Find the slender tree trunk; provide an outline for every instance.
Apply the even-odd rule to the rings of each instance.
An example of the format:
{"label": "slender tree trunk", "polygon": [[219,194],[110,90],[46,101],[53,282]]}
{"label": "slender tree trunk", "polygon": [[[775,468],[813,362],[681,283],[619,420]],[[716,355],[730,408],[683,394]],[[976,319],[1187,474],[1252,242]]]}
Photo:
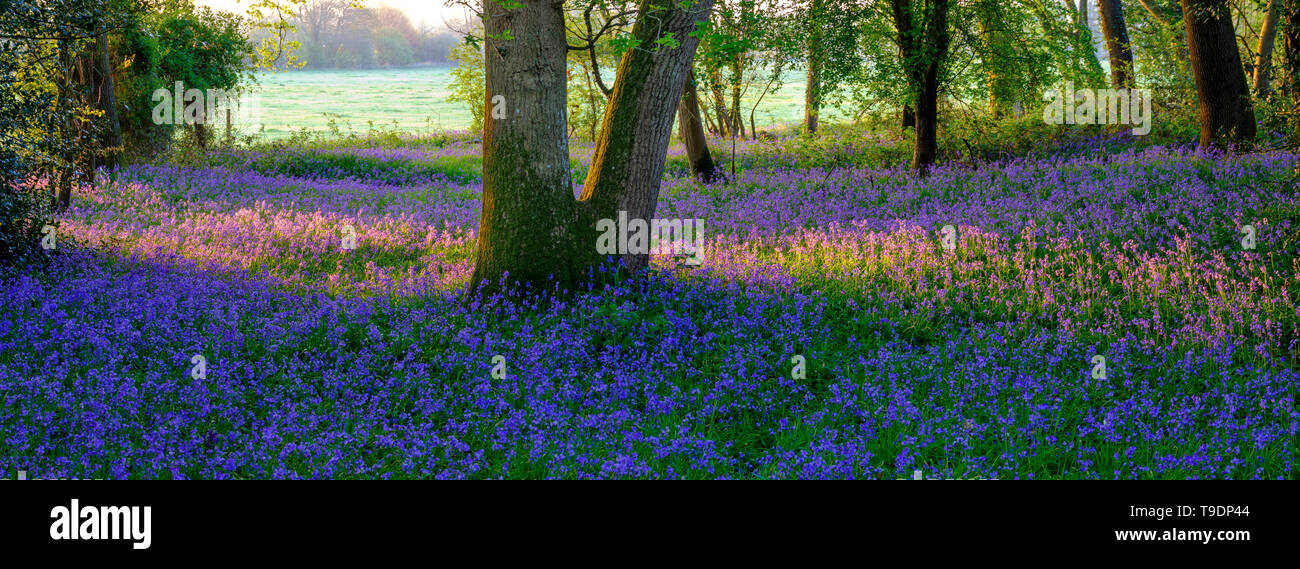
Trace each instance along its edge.
{"label": "slender tree trunk", "polygon": [[1255,120],[1241,59],[1236,46],[1236,36],[1226,0],[1181,0],[1185,17],[1187,39],[1200,106],[1201,147],[1221,145],[1226,140],[1241,142],[1253,140],[1256,134]]}
{"label": "slender tree trunk", "polygon": [[[661,38],[667,36],[676,38],[679,46],[627,50],[620,61],[617,81],[606,110],[602,130],[582,194],[582,200],[592,206],[596,219],[615,219],[624,211],[628,220],[639,219],[649,223],[655,216],[675,111],[679,106],[699,39],[693,33],[698,23],[706,20],[712,9],[712,0],[700,0],[694,4],[681,3],[674,0],[642,0],[640,14],[632,32],[642,46],[658,46]],[[629,252],[621,256],[624,268],[635,273],[649,265],[649,255]]]}
{"label": "slender tree trunk", "polygon": [[805,93],[805,111],[804,120],[806,132],[810,134],[815,133],[817,129],[821,103],[821,91],[820,78],[823,44],[822,27],[822,19],[824,15],[824,9],[823,0],[812,0],[810,8],[808,21],[810,28],[807,56],[807,79]]}
{"label": "slender tree trunk", "polygon": [[[720,135],[720,131],[712,115],[709,111],[708,105],[704,102],[700,100],[698,106],[706,131],[715,135]],[[697,101],[699,101],[698,97],[698,91],[697,94]]]}
{"label": "slender tree trunk", "polygon": [[[482,211],[478,230],[476,264],[471,280],[471,291],[481,286],[492,291],[504,280],[545,285],[548,278],[571,283],[581,278],[586,260],[579,255],[595,241],[585,242],[571,179],[567,131],[566,36],[561,0],[524,0],[520,8],[508,9],[491,0],[484,3],[485,57],[485,121],[483,141],[483,174]],[[493,114],[495,98],[504,103],[504,119]],[[514,39],[497,40],[509,29]]]}
{"label": "slender tree trunk", "polygon": [[733,131],[732,120],[732,114],[727,105],[722,87],[720,71],[716,69],[711,71],[710,76],[710,90],[714,100],[714,112],[720,130],[719,134],[724,137],[730,137]]}
{"label": "slender tree trunk", "polygon": [[1102,30],[1106,41],[1110,64],[1111,84],[1113,88],[1132,88],[1134,84],[1134,74],[1133,55],[1122,5],[1121,0],[1098,0]]}
{"label": "slender tree trunk", "polygon": [[1282,9],[1282,0],[1273,0],[1270,4],[1261,30],[1257,48],[1257,55],[1254,63],[1252,85],[1253,91],[1261,96],[1266,96],[1271,89],[1271,71],[1274,45],[1276,40],[1279,16]]}
{"label": "slender tree trunk", "polygon": [[[1296,111],[1300,111],[1300,0],[1285,0],[1284,15],[1282,22],[1283,43],[1287,70],[1287,86],[1293,99],[1297,105]],[[1300,112],[1294,122],[1300,128]]]}
{"label": "slender tree trunk", "polygon": [[735,78],[735,82],[731,86],[731,96],[730,107],[732,135],[742,138],[746,137],[743,119],[741,112],[741,99],[742,89],[740,83],[742,69],[738,61],[732,65],[732,78]]}
{"label": "slender tree trunk", "polygon": [[693,177],[706,184],[716,181],[718,172],[708,147],[701,119],[697,91],[692,70],[688,72],[683,94],[678,110],[678,125],[685,145],[687,157]]}
{"label": "slender tree trunk", "polygon": [[[77,138],[75,121],[72,115],[73,79],[73,69],[74,62],[71,47],[67,40],[60,40],[58,44],[59,68],[57,89],[59,98],[58,105],[62,121],[62,135],[65,141]],[[70,199],[75,169],[76,157],[70,144],[64,144],[63,149],[63,163],[60,167],[55,203],[58,208],[65,209],[70,206]]]}
{"label": "slender tree trunk", "polygon": [[102,34],[96,38],[97,64],[97,76],[96,87],[98,91],[98,99],[99,107],[103,110],[108,128],[106,140],[108,148],[105,156],[106,165],[112,170],[116,169],[118,162],[118,153],[122,145],[122,135],[119,117],[116,107],[115,90],[109,45],[107,34]]}
{"label": "slender tree trunk", "polygon": [[1013,106],[1011,98],[1014,88],[1006,74],[1002,72],[1003,68],[1011,63],[1007,59],[1015,55],[1011,53],[1011,42],[1004,23],[1005,19],[997,2],[992,0],[982,0],[975,5],[980,31],[980,37],[983,50],[982,57],[986,73],[986,85],[990,116],[1001,119]]}
{"label": "slender tree trunk", "polygon": [[810,50],[807,73],[807,81],[805,93],[805,114],[804,119],[806,132],[811,134],[816,132],[818,128],[821,101],[820,64],[817,57]]}

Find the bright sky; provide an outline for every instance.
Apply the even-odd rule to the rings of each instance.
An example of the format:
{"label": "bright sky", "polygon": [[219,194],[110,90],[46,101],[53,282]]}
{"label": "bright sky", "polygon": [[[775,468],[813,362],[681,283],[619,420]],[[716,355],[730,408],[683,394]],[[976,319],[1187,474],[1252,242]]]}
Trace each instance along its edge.
{"label": "bright sky", "polygon": [[[385,4],[399,9],[406,13],[414,25],[418,28],[423,21],[435,28],[442,28],[444,20],[450,22],[459,19],[469,19],[462,15],[464,8],[457,6],[449,7],[445,6],[445,0],[364,0],[364,6],[373,7]],[[252,0],[196,0],[194,4],[237,13],[242,15]]]}

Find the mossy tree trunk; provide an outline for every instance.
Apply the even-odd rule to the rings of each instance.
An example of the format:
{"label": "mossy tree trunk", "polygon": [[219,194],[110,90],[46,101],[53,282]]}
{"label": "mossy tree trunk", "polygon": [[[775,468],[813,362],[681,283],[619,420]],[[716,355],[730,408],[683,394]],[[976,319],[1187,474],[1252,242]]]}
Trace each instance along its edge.
{"label": "mossy tree trunk", "polygon": [[[699,40],[692,34],[698,23],[706,20],[712,8],[712,0],[698,0],[692,4],[666,0],[643,0],[632,33],[638,45],[625,53],[619,63],[617,80],[609,101],[581,199],[592,207],[593,219],[615,219],[621,211],[630,219],[651,220],[655,215],[674,115],[681,98]],[[648,265],[649,255],[629,253],[622,256],[624,269],[637,272]],[[594,240],[589,246],[594,250]]]}
{"label": "mossy tree trunk", "polygon": [[710,92],[713,98],[714,115],[717,120],[719,130],[718,135],[725,137],[730,137],[733,129],[732,124],[732,115],[727,105],[722,87],[721,72],[717,69],[712,69],[709,74],[710,82]]}
{"label": "mossy tree trunk", "polygon": [[570,168],[567,130],[566,47],[563,6],[560,0],[525,0],[519,8],[508,9],[491,0],[484,2],[485,70],[482,209],[477,238],[477,257],[470,287],[494,290],[505,280],[543,285],[549,278],[570,282],[580,277],[583,262],[574,256],[582,249]]}
{"label": "mossy tree trunk", "polygon": [[[581,200],[574,198],[567,139],[566,39],[561,0],[524,0],[521,7],[507,9],[492,0],[484,4],[486,75],[482,213],[479,226],[476,261],[470,287],[494,290],[504,281],[545,286],[553,280],[564,287],[582,281],[602,258],[596,251],[595,221],[626,211],[629,218],[652,219],[656,205],[673,121],[698,40],[690,35],[711,10],[711,0],[685,5],[667,0],[643,0],[632,34],[639,44],[622,56]],[[645,268],[647,255],[625,255],[625,269]],[[492,114],[503,103],[505,119]]]}
{"label": "mossy tree trunk", "polygon": [[1256,134],[1255,120],[1241,59],[1236,46],[1236,38],[1231,15],[1226,0],[1181,0],[1185,17],[1186,33],[1193,73],[1197,89],[1200,109],[1201,147],[1221,145],[1228,140],[1243,142],[1253,140]]}

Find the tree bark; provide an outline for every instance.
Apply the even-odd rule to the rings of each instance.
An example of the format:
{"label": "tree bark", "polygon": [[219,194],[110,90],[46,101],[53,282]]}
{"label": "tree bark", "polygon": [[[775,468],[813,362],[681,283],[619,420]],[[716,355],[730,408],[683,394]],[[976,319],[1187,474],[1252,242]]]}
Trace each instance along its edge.
{"label": "tree bark", "polygon": [[1271,73],[1273,50],[1276,40],[1279,16],[1282,8],[1282,0],[1271,0],[1265,19],[1262,26],[1257,47],[1257,53],[1253,68],[1252,89],[1261,96],[1266,96],[1271,89]]}
{"label": "tree bark", "polygon": [[1106,41],[1110,64],[1111,83],[1112,87],[1117,89],[1134,87],[1134,72],[1133,55],[1122,5],[1121,0],[1098,0],[1102,31]]}
{"label": "tree bark", "polygon": [[937,153],[937,114],[938,98],[937,69],[927,69],[919,83],[916,101],[916,126],[915,130],[916,140],[914,151],[912,169],[918,173],[924,175],[930,165],[934,163]]}
{"label": "tree bark", "polygon": [[[706,20],[712,9],[712,0],[699,0],[693,5],[672,0],[642,0],[640,13],[631,33],[643,48],[627,50],[620,61],[617,81],[610,99],[581,199],[592,206],[597,219],[613,219],[625,212],[628,219],[652,220],[655,215],[675,110],[679,106],[699,39],[693,33],[698,23]],[[636,272],[648,266],[649,255],[629,252],[620,256],[625,270]],[[674,37],[678,46],[659,45],[664,37]]]}
{"label": "tree bark", "polygon": [[1242,142],[1253,140],[1256,134],[1255,120],[1241,59],[1236,46],[1236,36],[1226,0],[1181,0],[1185,17],[1187,41],[1200,105],[1201,147],[1220,146],[1227,140]]}
{"label": "tree bark", "polygon": [[[580,279],[583,262],[575,254],[585,249],[579,224],[570,170],[567,128],[566,40],[562,0],[525,0],[519,8],[509,10],[492,0],[484,3],[485,57],[485,121],[483,141],[483,174],[482,209],[477,238],[476,266],[471,279],[471,289],[496,290],[503,280],[543,285],[552,277],[564,283]],[[493,115],[493,99],[499,96],[504,103],[505,119]],[[508,29],[515,39],[500,39]]]}
{"label": "tree bark", "polygon": [[821,91],[820,78],[823,44],[822,37],[822,19],[824,15],[824,7],[823,0],[812,0],[809,12],[808,22],[810,27],[809,40],[807,54],[807,79],[805,93],[805,107],[804,120],[806,132],[813,133],[817,131],[821,101]]}
{"label": "tree bark", "polygon": [[697,92],[693,72],[688,70],[683,94],[678,109],[678,125],[686,150],[687,157],[693,177],[706,184],[717,180],[718,172],[709,150],[701,119]]}

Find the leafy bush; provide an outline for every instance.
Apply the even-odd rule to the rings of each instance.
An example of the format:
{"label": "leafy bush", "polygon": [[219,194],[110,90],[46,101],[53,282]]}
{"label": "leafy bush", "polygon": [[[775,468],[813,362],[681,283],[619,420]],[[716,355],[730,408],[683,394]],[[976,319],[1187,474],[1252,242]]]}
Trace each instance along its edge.
{"label": "leafy bush", "polygon": [[[118,100],[122,103],[121,122],[126,144],[139,153],[152,154],[169,149],[175,134],[175,126],[154,124],[152,114],[157,103],[152,98],[156,89],[173,89],[176,82],[182,82],[185,88],[237,90],[252,80],[252,69],[246,61],[252,50],[251,43],[246,39],[247,25],[243,19],[231,14],[193,6],[189,1],[166,4],[163,10],[150,13],[134,25],[124,30],[116,49],[121,61],[114,65],[120,71],[117,88]],[[193,129],[201,142],[205,142],[210,132],[204,129]]]}

